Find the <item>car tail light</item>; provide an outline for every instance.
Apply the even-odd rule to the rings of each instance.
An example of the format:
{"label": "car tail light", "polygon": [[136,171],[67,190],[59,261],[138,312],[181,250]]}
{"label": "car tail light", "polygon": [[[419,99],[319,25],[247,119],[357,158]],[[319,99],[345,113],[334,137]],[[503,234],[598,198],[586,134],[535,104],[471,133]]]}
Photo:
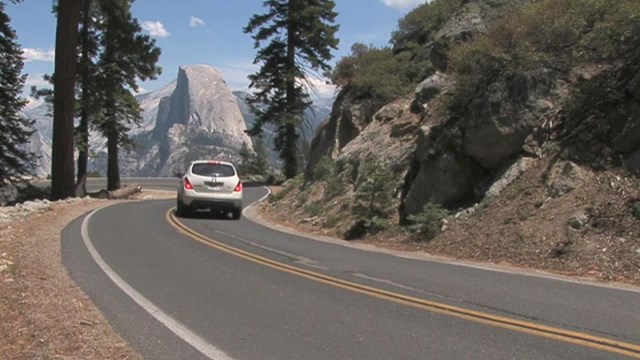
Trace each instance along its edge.
{"label": "car tail light", "polygon": [[185,189],[189,190],[193,190],[193,186],[187,177],[185,177],[184,180],[184,185]]}
{"label": "car tail light", "polygon": [[234,191],[235,192],[242,192],[243,190],[243,184],[242,182],[238,182],[238,183],[235,188]]}
{"label": "car tail light", "polygon": [[218,161],[209,161],[208,164],[214,165],[218,165],[221,163]]}

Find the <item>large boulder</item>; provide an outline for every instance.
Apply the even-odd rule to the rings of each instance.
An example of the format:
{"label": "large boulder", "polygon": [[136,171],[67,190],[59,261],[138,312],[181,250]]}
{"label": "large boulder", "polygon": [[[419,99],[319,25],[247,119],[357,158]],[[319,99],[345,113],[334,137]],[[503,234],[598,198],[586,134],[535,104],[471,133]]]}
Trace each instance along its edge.
{"label": "large boulder", "polygon": [[458,153],[451,151],[445,151],[422,162],[416,163],[413,170],[415,177],[409,182],[407,192],[403,199],[401,216],[405,218],[410,215],[419,213],[426,203],[433,203],[442,205],[448,208],[456,208],[473,203],[476,198],[474,187],[485,175],[484,171],[472,160]]}
{"label": "large boulder", "polygon": [[447,75],[440,72],[435,73],[423,81],[416,87],[415,92],[415,101],[416,105],[422,105],[430,101],[438,95],[449,87],[452,84]]}
{"label": "large boulder", "polygon": [[421,118],[410,111],[411,100],[400,99],[383,107],[373,116],[373,120],[355,138],[342,148],[337,160],[343,163],[360,163],[372,156],[381,164],[390,168],[394,173],[398,175],[397,179],[400,184],[409,167],[415,146],[416,131]]}
{"label": "large boulder", "polygon": [[525,74],[509,81],[498,81],[491,84],[469,104],[467,118],[464,128],[463,150],[464,154],[474,159],[483,167],[489,169],[497,169],[510,159],[522,152],[525,145],[525,140],[533,133],[534,129],[541,127],[546,115],[557,107],[555,103],[561,99],[553,96],[556,86],[550,73],[545,71],[540,71],[535,73]]}

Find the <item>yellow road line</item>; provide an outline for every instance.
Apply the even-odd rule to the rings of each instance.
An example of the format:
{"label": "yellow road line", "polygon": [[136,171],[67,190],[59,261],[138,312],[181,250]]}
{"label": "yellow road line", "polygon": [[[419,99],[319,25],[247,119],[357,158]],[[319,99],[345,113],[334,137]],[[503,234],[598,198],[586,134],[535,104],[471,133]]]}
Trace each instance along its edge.
{"label": "yellow road line", "polygon": [[488,325],[591,348],[630,357],[636,359],[640,359],[640,345],[633,344],[596,336],[580,332],[572,331],[530,322],[449,305],[400,294],[344,280],[276,261],[224,244],[192,230],[175,218],[172,208],[166,214],[167,221],[184,234],[203,244],[227,253],[265,266],[336,287],[416,308]]}

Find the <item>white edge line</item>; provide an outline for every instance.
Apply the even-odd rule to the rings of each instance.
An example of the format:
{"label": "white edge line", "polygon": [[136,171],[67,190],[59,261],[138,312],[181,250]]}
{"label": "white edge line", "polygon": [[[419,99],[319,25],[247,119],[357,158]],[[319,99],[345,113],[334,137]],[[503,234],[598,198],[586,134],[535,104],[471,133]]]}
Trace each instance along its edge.
{"label": "white edge line", "polygon": [[267,194],[264,195],[264,196],[257,200],[253,202],[244,208],[242,212],[244,217],[246,217],[246,211],[257,204],[263,201],[271,194],[271,190],[269,187],[265,186],[262,187],[267,190]]}
{"label": "white edge line", "polygon": [[107,206],[96,209],[86,216],[82,223],[81,230],[81,235],[84,243],[93,259],[101,269],[114,283],[117,286],[148,313],[176,335],[211,360],[233,360],[232,358],[193,332],[180,322],[164,312],[132,287],[124,280],[112,270],[100,255],[93,245],[89,236],[88,229],[88,224],[92,216],[97,212],[105,208]]}

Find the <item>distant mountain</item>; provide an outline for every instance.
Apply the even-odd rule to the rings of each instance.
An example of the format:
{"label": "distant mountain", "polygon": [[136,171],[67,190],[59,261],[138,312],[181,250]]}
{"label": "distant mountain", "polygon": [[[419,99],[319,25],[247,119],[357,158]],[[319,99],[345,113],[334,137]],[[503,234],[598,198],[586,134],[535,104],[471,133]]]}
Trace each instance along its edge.
{"label": "distant mountain", "polygon": [[[306,122],[300,127],[303,131],[303,137],[310,141],[313,137],[315,132],[323,121],[330,115],[335,98],[333,95],[328,97],[315,97],[312,104],[305,114]],[[247,101],[248,92],[244,91],[234,91],[233,93],[238,101],[240,108],[245,120],[247,128],[252,127],[255,122],[255,116],[251,111]],[[272,132],[274,127],[267,127],[265,130],[269,136]]]}
{"label": "distant mountain", "polygon": [[[252,146],[251,139],[243,132],[254,124],[255,117],[250,111],[246,101],[247,92],[239,91],[231,92],[220,72],[209,65],[180,66],[177,79],[157,90],[136,96],[142,109],[142,121],[140,126],[132,129],[129,134],[137,146],[131,152],[121,152],[120,165],[122,176],[171,176],[176,172],[182,171],[187,162],[197,158],[215,158],[239,162],[239,150],[244,142]],[[31,149],[41,157],[34,171],[39,175],[44,176],[50,173],[52,126],[51,108],[47,103],[37,102],[29,105],[23,112],[26,117],[35,120],[35,132],[32,138]],[[310,140],[319,125],[330,113],[333,98],[317,98],[307,115],[309,122],[303,128],[304,137]],[[107,157],[106,141],[100,134],[92,133],[90,137],[90,153],[89,170],[105,174]],[[276,153],[270,150],[270,157],[274,166],[279,164]],[[265,134],[268,142],[272,142],[273,136],[267,127]]]}

